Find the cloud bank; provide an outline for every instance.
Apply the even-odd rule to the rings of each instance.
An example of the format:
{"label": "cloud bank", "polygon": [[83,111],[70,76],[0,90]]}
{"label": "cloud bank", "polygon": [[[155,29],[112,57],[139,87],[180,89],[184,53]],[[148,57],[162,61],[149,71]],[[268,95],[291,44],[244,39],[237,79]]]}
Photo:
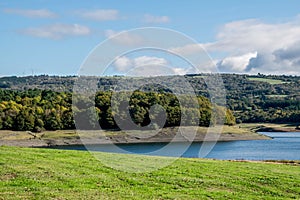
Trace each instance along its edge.
{"label": "cloud bank", "polygon": [[191,54],[197,51],[199,47],[198,45],[202,45],[212,56],[215,60],[220,71],[225,72],[250,73],[254,74],[258,73],[275,74],[292,74],[299,75],[300,69],[300,18],[296,17],[288,22],[280,23],[265,23],[262,21],[257,19],[253,19],[231,22],[224,25],[220,28],[216,36],[216,41],[209,43],[194,45],[188,45],[172,49],[174,52],[186,54]]}
{"label": "cloud bank", "polygon": [[252,59],[256,59],[257,55],[257,52],[252,52],[254,53],[248,53],[241,55],[237,56],[227,57],[222,60],[218,63],[216,64],[218,65],[220,70],[222,71],[233,72],[243,72],[248,69],[246,68],[249,66],[251,58]]}
{"label": "cloud bank", "polygon": [[218,63],[218,67],[221,69],[232,72],[258,73],[277,74],[299,74],[300,66],[300,50],[299,46],[300,42],[300,24],[299,17],[289,22],[272,24],[270,23],[265,23],[259,20],[247,20],[232,22],[224,25],[220,30],[216,38],[218,40],[212,43],[204,44],[204,47],[210,52],[220,52],[237,55],[235,58],[230,56],[223,59]]}

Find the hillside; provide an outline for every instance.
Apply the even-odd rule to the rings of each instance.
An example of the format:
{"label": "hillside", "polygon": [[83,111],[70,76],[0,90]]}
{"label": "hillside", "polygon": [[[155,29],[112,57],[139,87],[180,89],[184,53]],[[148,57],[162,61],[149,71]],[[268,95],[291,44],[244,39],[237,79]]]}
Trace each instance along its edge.
{"label": "hillside", "polygon": [[[288,76],[282,75],[278,76],[261,74],[255,75],[221,74],[226,90],[226,98],[228,108],[233,111],[238,123],[242,122],[249,123],[261,122],[278,123],[299,123],[300,119],[300,76]],[[16,77],[4,77],[0,78],[0,87],[3,90],[17,90],[26,91],[30,89],[35,89],[48,90],[60,92],[72,92],[73,85],[76,80],[75,76],[62,77],[42,75],[40,76]],[[172,83],[177,80],[178,76],[154,77],[146,79],[135,78],[131,79],[124,77],[117,76],[113,77],[104,77],[100,78],[94,77],[88,77],[85,81],[97,80],[99,91],[109,91],[115,88],[116,84],[121,85],[123,90],[145,84],[148,80],[153,83],[156,80],[163,81],[170,84],[163,87],[155,85],[143,87],[144,91],[172,92],[167,87],[172,87]],[[196,74],[194,75],[186,75],[185,78],[192,86],[197,94],[206,97],[210,97],[205,83],[203,77],[212,76],[209,74]],[[185,88],[178,88],[180,93],[184,93]]]}

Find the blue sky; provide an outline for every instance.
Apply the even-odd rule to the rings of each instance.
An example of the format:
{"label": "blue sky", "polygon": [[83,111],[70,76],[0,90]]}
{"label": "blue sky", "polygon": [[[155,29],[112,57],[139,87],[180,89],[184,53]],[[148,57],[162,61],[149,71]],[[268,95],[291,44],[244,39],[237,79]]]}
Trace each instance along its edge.
{"label": "blue sky", "polygon": [[[109,36],[124,30],[150,26],[169,28],[183,33],[193,38],[206,49],[221,72],[247,73],[286,74],[298,74],[300,63],[300,2],[296,0],[282,1],[261,0],[249,1],[232,0],[224,1],[161,1],[119,1],[79,0],[68,1],[48,0],[29,0],[25,1],[9,0],[1,0],[0,5],[0,24],[1,58],[0,63],[1,69],[0,76],[11,75],[21,76],[34,74],[73,75],[77,73],[82,62],[93,48]],[[162,57],[139,55],[139,59],[123,57],[122,60],[133,65],[143,58],[148,62],[160,62],[168,64]],[[119,65],[124,67],[124,62]],[[185,47],[181,47],[184,52]]]}

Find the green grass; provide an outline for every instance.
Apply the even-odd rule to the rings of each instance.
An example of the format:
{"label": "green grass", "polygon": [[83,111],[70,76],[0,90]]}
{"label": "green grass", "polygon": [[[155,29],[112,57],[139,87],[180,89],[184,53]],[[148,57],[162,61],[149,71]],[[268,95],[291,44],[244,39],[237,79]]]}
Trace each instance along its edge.
{"label": "green grass", "polygon": [[[102,164],[88,152],[59,150],[9,147],[0,147],[0,199],[99,199],[300,199],[300,167],[286,164],[221,161],[201,159],[179,159],[172,164],[159,170],[147,173],[129,173],[115,170]],[[112,159],[124,164],[132,159],[132,155],[99,153],[99,156],[105,159]],[[147,165],[151,164],[155,167],[157,161],[167,159],[162,157],[149,157],[141,156]]]}
{"label": "green grass", "polygon": [[251,81],[255,81],[266,82],[270,84],[280,84],[287,83],[282,81],[282,80],[273,79],[265,78],[252,77],[247,78]]}

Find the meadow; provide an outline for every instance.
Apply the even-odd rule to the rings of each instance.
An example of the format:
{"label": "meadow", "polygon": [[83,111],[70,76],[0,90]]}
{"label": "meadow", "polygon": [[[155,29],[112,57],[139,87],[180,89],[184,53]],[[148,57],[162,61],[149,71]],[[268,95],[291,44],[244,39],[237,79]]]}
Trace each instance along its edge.
{"label": "meadow", "polygon": [[[13,147],[1,146],[0,151],[0,199],[116,199],[300,199],[300,173],[299,162],[285,163],[280,163],[221,161],[205,159],[181,158],[164,168],[145,173],[131,173],[117,170],[103,164],[88,152],[79,151]],[[121,164],[129,161],[135,155],[130,155],[106,153],[97,153],[102,159],[111,159]],[[155,163],[168,158],[158,157],[140,156],[139,158],[148,165],[155,167]]]}
{"label": "meadow", "polygon": [[282,84],[287,82],[281,81],[283,80],[269,78],[253,77],[249,77],[249,80],[252,81],[256,81],[265,82],[271,84],[271,85],[276,84]]}

